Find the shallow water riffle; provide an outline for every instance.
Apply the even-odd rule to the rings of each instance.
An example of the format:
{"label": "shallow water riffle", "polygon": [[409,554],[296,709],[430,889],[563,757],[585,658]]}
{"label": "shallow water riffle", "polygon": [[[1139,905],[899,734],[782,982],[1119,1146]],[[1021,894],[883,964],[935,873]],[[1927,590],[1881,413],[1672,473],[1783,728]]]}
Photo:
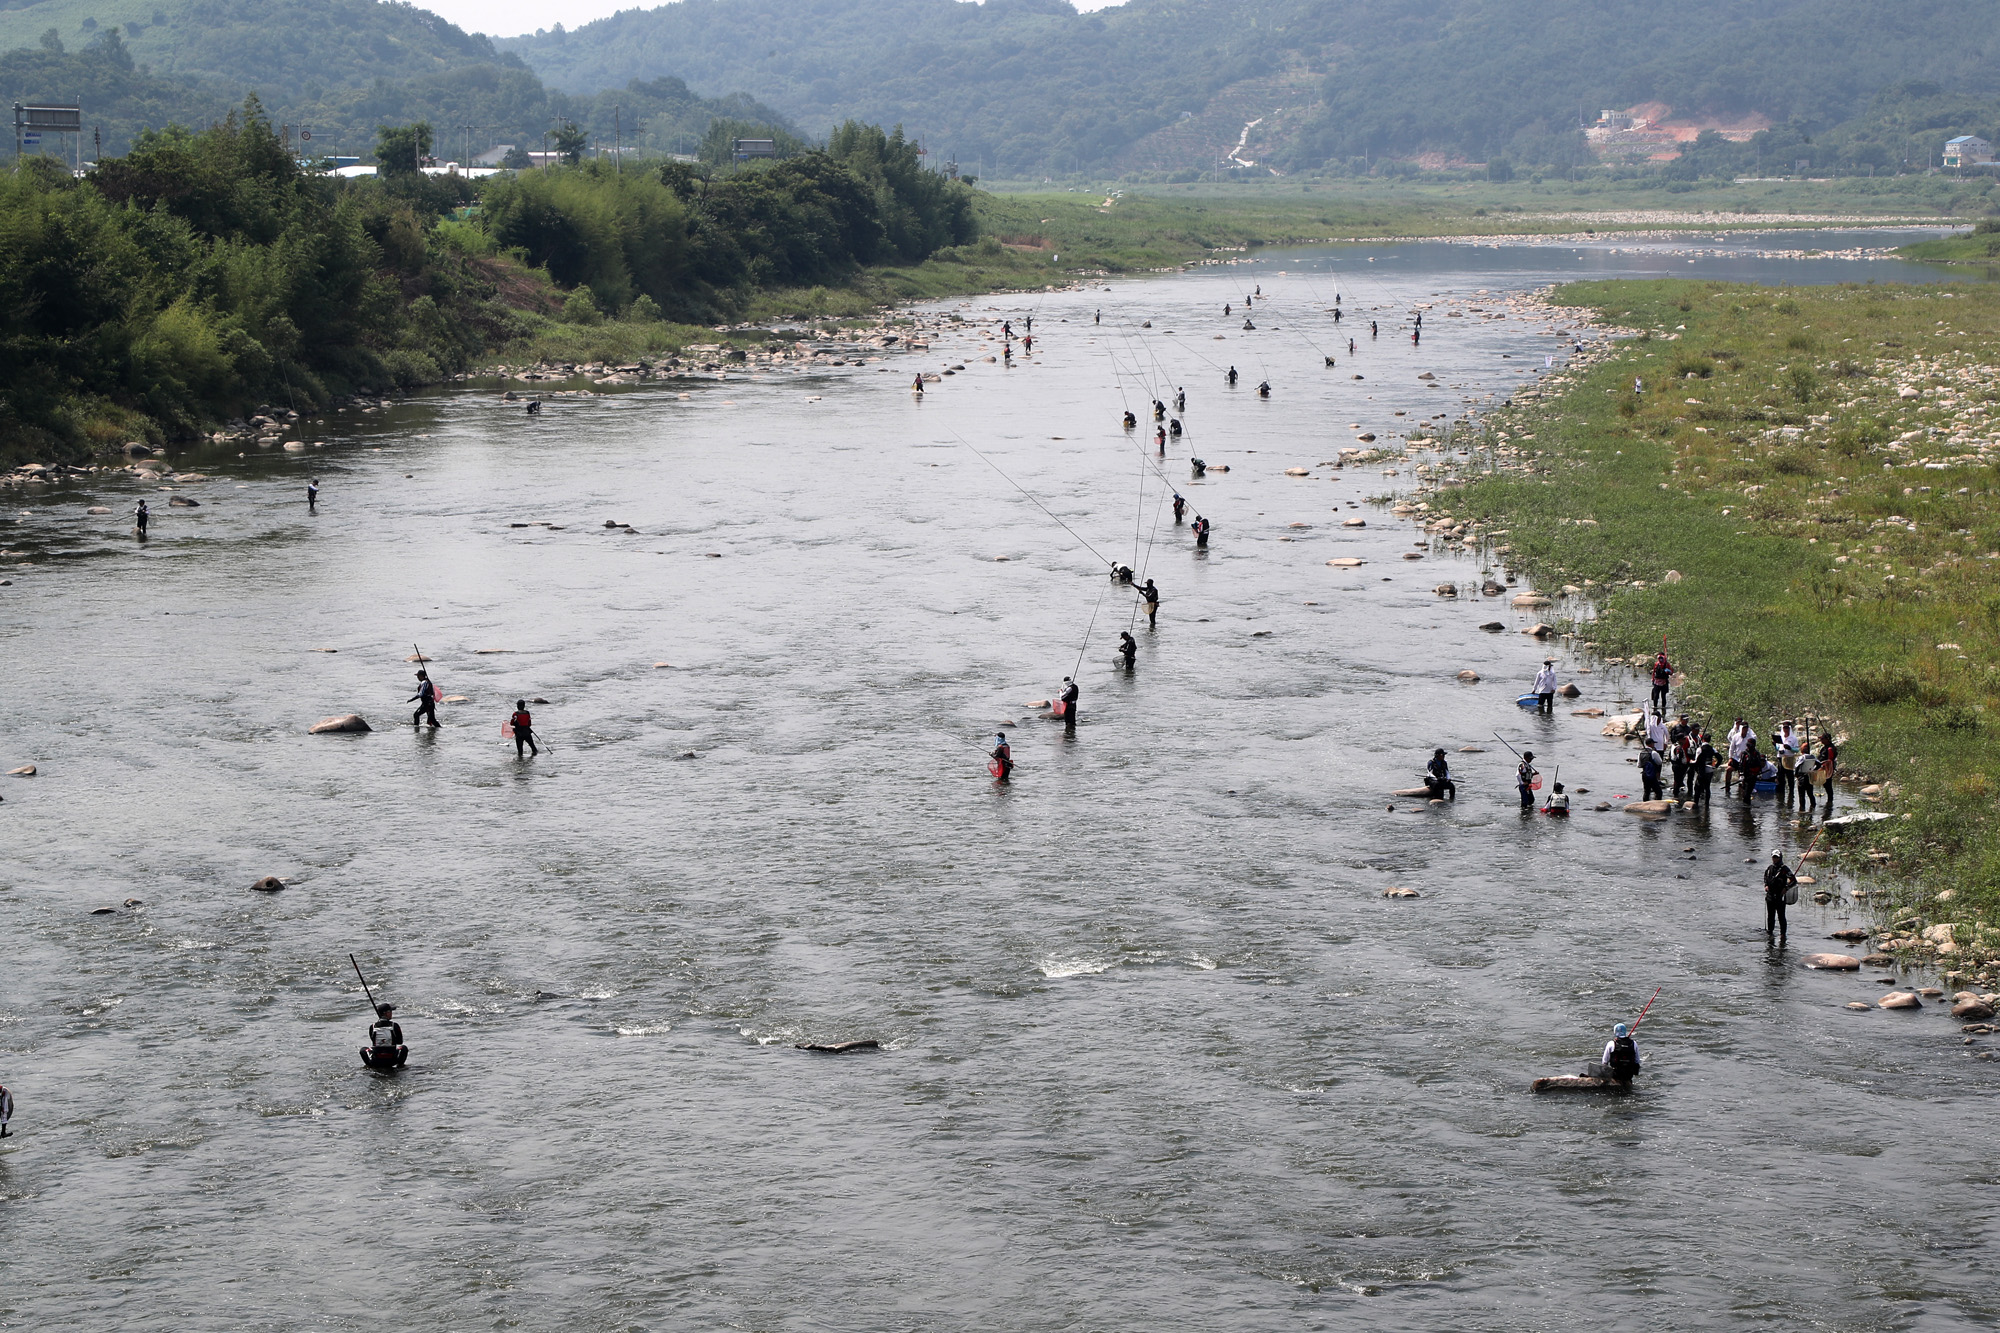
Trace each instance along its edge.
{"label": "shallow water riffle", "polygon": [[[489,393],[439,394],[327,423],[306,455],[190,454],[192,510],[119,478],[24,499],[4,533],[5,763],[40,767],[0,787],[0,1075],[19,1105],[0,1163],[9,1237],[0,1311],[22,1327],[1160,1328],[1956,1327],[2000,1317],[1980,1233],[1993,1217],[1992,1067],[1943,1012],[1847,1011],[1880,995],[1879,975],[1808,972],[1800,960],[1860,909],[1800,905],[1788,949],[1765,941],[1758,865],[1811,839],[1767,798],[1655,823],[1589,806],[1637,790],[1628,752],[1571,709],[1618,704],[1637,682],[1559,651],[1583,698],[1542,718],[1513,703],[1546,652],[1503,598],[1479,597],[1480,555],[1414,547],[1417,531],[1366,500],[1412,485],[1408,459],[1329,469],[1342,446],[1501,399],[1588,333],[1506,299],[1571,275],[1682,270],[1776,283],[1908,276],[1887,261],[1676,255],[1666,242],[1602,249],[1441,245],[1291,251],[1190,274],[946,305],[964,327],[877,362],[556,399],[538,420]],[[1650,1067],[1628,1097],[1531,1097],[1531,1078],[1575,1071],[1661,987],[1639,1037]],[[368,1010],[349,952],[401,1021],[414,1055],[394,1076],[359,1068]],[[1519,812],[1508,742],[1587,796],[1567,823]],[[1454,805],[1391,798],[1440,745],[1461,776]],[[408,726],[419,647],[449,697],[438,732]],[[1186,434],[1155,455],[1147,405],[1184,385]],[[1158,628],[1104,572],[1115,559],[1160,583]],[[1083,690],[1075,739],[1035,709],[1069,674]],[[1033,315],[1034,351],[986,363],[998,319]],[[521,761],[499,726],[526,699],[547,748]],[[1175,488],[1215,529],[1204,552],[1167,508]],[[982,756],[1003,729],[1020,769],[997,787]],[[307,736],[311,722],[353,710],[371,734]],[[154,495],[151,539],[134,543],[124,513]],[[830,1056],[794,1046],[873,1038],[881,1048]],[[963,364],[916,401],[911,376]]]}

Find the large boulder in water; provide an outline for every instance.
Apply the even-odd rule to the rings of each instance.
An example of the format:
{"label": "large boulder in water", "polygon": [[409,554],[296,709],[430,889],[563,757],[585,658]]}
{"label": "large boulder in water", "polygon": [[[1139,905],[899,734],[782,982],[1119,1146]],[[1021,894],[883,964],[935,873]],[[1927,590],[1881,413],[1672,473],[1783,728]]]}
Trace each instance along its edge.
{"label": "large boulder in water", "polygon": [[1923,1007],[1921,1000],[1915,993],[1906,991],[1894,991],[1881,997],[1877,1003],[1879,1008],[1887,1010],[1919,1009]]}
{"label": "large boulder in water", "polygon": [[254,891],[265,892],[275,892],[283,890],[286,886],[285,881],[275,876],[267,875],[255,881],[251,887]]}
{"label": "large boulder in water", "polygon": [[1664,800],[1646,800],[1631,802],[1623,807],[1626,812],[1650,818],[1663,818],[1675,809],[1675,801]]}
{"label": "large boulder in water", "polygon": [[373,730],[370,726],[358,713],[325,718],[309,727],[309,734],[352,733],[365,733]]}
{"label": "large boulder in water", "polygon": [[1803,960],[1803,964],[1807,969],[1857,971],[1861,964],[1859,960],[1849,955],[1828,953],[1814,953],[1806,956]]}

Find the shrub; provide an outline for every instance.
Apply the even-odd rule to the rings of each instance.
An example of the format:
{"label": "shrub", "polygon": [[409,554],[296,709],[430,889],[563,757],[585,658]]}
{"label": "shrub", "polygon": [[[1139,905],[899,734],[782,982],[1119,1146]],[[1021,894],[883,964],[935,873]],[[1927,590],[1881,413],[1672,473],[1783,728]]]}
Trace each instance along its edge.
{"label": "shrub", "polygon": [[589,288],[580,286],[565,299],[560,315],[560,320],[565,323],[579,325],[595,325],[601,322],[602,314]]}
{"label": "shrub", "polygon": [[1796,365],[1787,372],[1787,384],[1793,396],[1802,404],[1809,404],[1817,393],[1819,386],[1818,375],[1810,365]]}
{"label": "shrub", "polygon": [[1835,693],[1843,700],[1852,705],[1863,706],[1891,704],[1914,696],[1921,687],[1917,678],[1908,668],[1881,664],[1873,668],[1849,669],[1840,673],[1835,680]]}
{"label": "shrub", "polygon": [[663,317],[661,309],[649,295],[641,294],[631,303],[626,312],[626,319],[639,322],[659,322]]}

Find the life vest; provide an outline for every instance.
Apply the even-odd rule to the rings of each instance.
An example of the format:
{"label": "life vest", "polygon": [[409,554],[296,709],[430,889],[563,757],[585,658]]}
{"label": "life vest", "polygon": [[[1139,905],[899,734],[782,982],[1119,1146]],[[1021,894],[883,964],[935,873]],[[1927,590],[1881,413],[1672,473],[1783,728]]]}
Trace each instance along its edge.
{"label": "life vest", "polygon": [[514,713],[510,719],[510,726],[518,733],[532,732],[531,716],[527,711],[523,710]]}
{"label": "life vest", "polygon": [[371,1025],[369,1030],[372,1049],[380,1051],[393,1051],[397,1044],[395,1040],[395,1025],[386,1019]]}
{"label": "life vest", "polygon": [[1630,1080],[1640,1071],[1640,1063],[1633,1040],[1628,1036],[1614,1039],[1613,1048],[1608,1068],[1615,1078]]}

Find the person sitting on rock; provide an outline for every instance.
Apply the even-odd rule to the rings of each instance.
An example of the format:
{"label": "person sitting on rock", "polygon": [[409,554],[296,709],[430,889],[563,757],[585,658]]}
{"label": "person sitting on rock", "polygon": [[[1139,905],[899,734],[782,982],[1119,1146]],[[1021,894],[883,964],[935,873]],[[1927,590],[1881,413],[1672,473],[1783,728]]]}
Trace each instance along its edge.
{"label": "person sitting on rock", "polygon": [[1427,764],[1424,781],[1430,798],[1455,800],[1455,784],[1451,778],[1445,750],[1440,746],[1434,750],[1433,755]]}
{"label": "person sitting on rock", "polygon": [[1643,1062],[1637,1050],[1635,1041],[1624,1023],[1615,1024],[1611,1039],[1606,1043],[1599,1062],[1588,1070],[1588,1076],[1611,1080],[1621,1083],[1629,1083],[1641,1070]]}

